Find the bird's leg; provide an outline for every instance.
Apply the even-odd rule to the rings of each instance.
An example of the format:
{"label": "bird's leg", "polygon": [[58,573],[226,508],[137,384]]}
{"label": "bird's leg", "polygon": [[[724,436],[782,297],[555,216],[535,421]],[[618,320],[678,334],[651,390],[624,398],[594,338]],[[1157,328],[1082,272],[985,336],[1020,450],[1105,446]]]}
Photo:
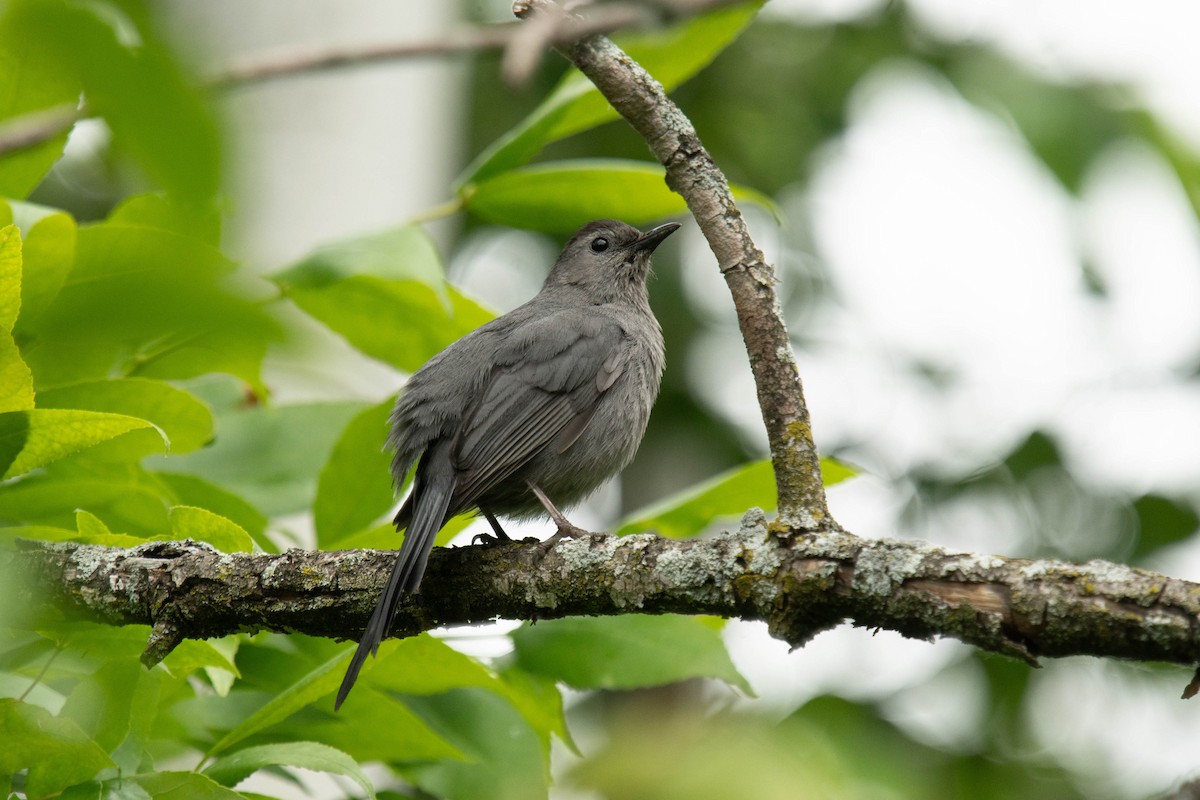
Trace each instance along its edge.
{"label": "bird's leg", "polygon": [[481,513],[489,523],[495,535],[483,534],[477,534],[472,538],[471,543],[476,544],[492,545],[504,542],[511,542],[511,539],[503,529],[494,515],[487,511],[480,509]]}
{"label": "bird's leg", "polygon": [[531,481],[527,481],[528,486],[538,499],[554,522],[557,528],[556,533],[542,543],[542,548],[547,549],[562,539],[589,535],[589,532],[570,523],[540,488]]}

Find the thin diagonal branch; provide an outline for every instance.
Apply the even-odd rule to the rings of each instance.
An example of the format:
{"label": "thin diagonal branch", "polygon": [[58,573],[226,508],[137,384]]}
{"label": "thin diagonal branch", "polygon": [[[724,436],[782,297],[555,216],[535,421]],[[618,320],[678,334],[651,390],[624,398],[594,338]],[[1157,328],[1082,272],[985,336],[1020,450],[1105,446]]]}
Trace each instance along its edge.
{"label": "thin diagonal branch", "polygon": [[[594,34],[566,48],[563,53],[582,71],[646,142],[666,170],[668,186],[683,197],[713,251],[730,290],[757,387],[758,400],[767,432],[777,487],[781,524],[810,531],[831,527],[819,465],[801,382],[775,291],[776,274],[752,240],[723,173],[705,149],[690,121],[667,96],[661,85],[608,38]],[[513,11],[523,17],[557,13],[550,0],[519,0]]]}

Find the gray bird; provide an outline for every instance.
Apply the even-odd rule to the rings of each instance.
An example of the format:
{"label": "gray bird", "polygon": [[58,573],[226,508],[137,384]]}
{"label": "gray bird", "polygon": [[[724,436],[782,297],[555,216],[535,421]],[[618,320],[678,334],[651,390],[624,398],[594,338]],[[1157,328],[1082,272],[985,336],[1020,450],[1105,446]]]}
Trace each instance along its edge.
{"label": "gray bird", "polygon": [[414,487],[395,517],[396,528],[406,530],[398,558],[339,689],[334,709],[344,702],[367,656],[387,637],[400,597],[418,590],[437,531],[453,516],[474,509],[487,519],[498,539],[508,540],[496,517],[524,519],[548,512],[558,528],[553,540],[578,533],[553,503],[569,506],[580,501],[632,461],[646,428],[665,362],[661,329],[649,306],[646,282],[652,251],[680,225],[668,223],[646,233],[614,219],[585,224],[567,243],[539,293],[532,300],[452,343],[412,376],[391,414],[392,473],[399,486],[415,462]]}

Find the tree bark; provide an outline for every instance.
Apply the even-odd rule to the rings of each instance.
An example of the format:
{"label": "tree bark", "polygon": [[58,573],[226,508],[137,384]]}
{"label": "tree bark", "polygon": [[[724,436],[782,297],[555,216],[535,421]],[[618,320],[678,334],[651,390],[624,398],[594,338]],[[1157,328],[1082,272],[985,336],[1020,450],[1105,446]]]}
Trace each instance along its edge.
{"label": "tree bark", "polygon": [[[401,601],[393,633],[400,637],[436,627],[476,623],[499,618],[534,620],[579,615],[685,613],[764,621],[773,635],[797,647],[821,631],[849,621],[858,626],[894,630],[915,639],[948,636],[1034,664],[1039,656],[1089,655],[1194,664],[1200,661],[1200,584],[1097,560],[1084,565],[954,553],[920,542],[864,539],[840,532],[771,531],[762,512],[752,508],[738,529],[712,538],[673,541],[649,533],[619,538],[600,534],[558,542],[546,552],[536,540],[434,550],[420,593]],[[357,639],[394,562],[395,552],[368,550],[325,552],[292,551],[279,555],[219,552],[193,541],[157,542],[130,549],[24,540],[6,556],[26,600],[98,622],[154,626],[143,661],[155,664],[182,640],[265,630]]]}

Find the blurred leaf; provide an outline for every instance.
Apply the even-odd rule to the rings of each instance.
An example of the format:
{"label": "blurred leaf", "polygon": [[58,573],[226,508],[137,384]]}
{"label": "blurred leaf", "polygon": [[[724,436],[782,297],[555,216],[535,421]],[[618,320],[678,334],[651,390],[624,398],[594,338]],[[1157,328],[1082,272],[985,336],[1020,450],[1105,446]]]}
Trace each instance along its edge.
{"label": "blurred leaf", "polygon": [[511,670],[511,675],[498,675],[477,660],[455,650],[439,638],[422,633],[414,636],[382,643],[377,659],[369,660],[360,682],[377,690],[409,696],[435,694],[458,688],[475,687],[489,690],[508,700],[538,735],[548,759],[550,733],[569,741],[562,710],[561,697],[553,683],[538,683],[538,676],[530,676],[519,670]]}
{"label": "blurred leaf", "polygon": [[1061,465],[1063,461],[1057,443],[1048,435],[1040,431],[1034,431],[1004,459],[1004,464],[1016,480],[1024,480],[1043,467]]}
{"label": "blurred leaf", "polygon": [[233,787],[261,768],[273,766],[291,766],[348,777],[360,786],[369,797],[375,798],[374,786],[352,757],[341,751],[318,742],[292,741],[284,743],[263,745],[244,749],[218,759],[204,769],[204,774],[222,784]]}
{"label": "blurred leaf", "polygon": [[[337,549],[397,549],[403,539],[390,521],[381,524],[360,530],[336,542]],[[473,513],[458,515],[450,519],[438,532],[435,538],[435,546],[444,546],[478,519]]]}
{"label": "blurred leaf", "polygon": [[15,411],[0,414],[0,466],[5,467],[3,478],[19,475],[134,430],[153,427],[148,421],[125,415],[77,410],[33,409],[26,411]]}
{"label": "blurred leaf", "polygon": [[162,484],[135,464],[97,464],[84,468],[77,462],[87,453],[53,463],[42,470],[0,487],[0,519],[35,524],[74,528],[76,508],[85,508],[102,517],[114,528],[141,536],[161,535],[167,528],[167,508],[175,499],[164,495]]}
{"label": "blurred leaf", "polygon": [[[77,104],[81,87],[69,68],[23,29],[19,7],[30,4],[12,2],[0,7],[0,122],[34,112]],[[33,190],[61,155],[67,138],[67,130],[63,133],[32,147],[0,157],[0,196],[24,198]]]}
{"label": "blurred leaf", "polygon": [[150,227],[197,239],[214,248],[220,245],[220,216],[214,209],[203,215],[183,208],[167,196],[159,194],[139,194],[125,199],[109,214],[108,221],[113,224]]}
{"label": "blurred leaf", "polygon": [[25,782],[25,795],[30,798],[41,798],[56,794],[66,787],[92,778],[101,770],[113,764],[105,752],[71,720],[53,716],[44,709],[15,700],[0,697],[0,740],[5,743],[0,749],[0,776],[11,776],[22,770],[28,770]]}
{"label": "blurred leaf", "polygon": [[854,760],[874,757],[869,749],[842,754],[825,741],[819,726],[777,726],[761,716],[725,712],[703,715],[694,709],[676,709],[668,705],[664,708],[632,709],[616,719],[605,742],[594,755],[571,771],[567,779],[580,793],[611,798],[654,798],[658,800],[724,800],[731,797],[779,800],[801,797],[865,800],[869,798],[930,798],[942,796],[891,792],[860,777]]}
{"label": "blurred leaf", "polygon": [[51,303],[63,286],[74,263],[77,231],[74,219],[66,213],[56,212],[42,217],[25,229],[23,252],[24,265],[20,290],[21,304],[21,314],[17,322],[17,337],[22,339],[24,330],[28,329]]}
{"label": "blurred leaf", "polygon": [[1132,557],[1140,560],[1163,546],[1183,541],[1195,534],[1200,527],[1200,516],[1191,504],[1173,500],[1157,495],[1145,495],[1135,500],[1133,506],[1138,519],[1138,534],[1136,547]]}
{"label": "blurred leaf", "polygon": [[522,715],[541,740],[545,752],[549,753],[549,737],[551,733],[557,735],[575,755],[582,755],[570,734],[566,721],[562,694],[555,679],[550,677],[531,673],[514,665],[510,665],[497,674],[507,688],[502,693]]}
{"label": "blurred leaf", "polygon": [[[527,162],[547,144],[617,118],[618,114],[588,79],[577,70],[570,69],[545,101],[517,126],[477,157],[456,182],[459,191],[470,184],[487,180]],[[618,41],[629,56],[643,67],[669,91],[702,69],[750,23],[763,3],[758,1],[715,10],[655,34],[633,37],[618,37]]]}
{"label": "blurred leaf", "polygon": [[321,471],[313,510],[318,546],[324,548],[334,547],[344,538],[379,520],[394,503],[394,490],[392,484],[389,455],[383,451],[387,432],[387,422],[394,400],[390,398],[384,402],[360,412],[346,427]]}
{"label": "blurred leaf", "polygon": [[148,469],[197,476],[244,498],[266,516],[275,516],[308,509],[313,504],[319,471],[327,460],[338,436],[352,417],[365,407],[361,402],[275,406],[258,406],[217,415],[217,438],[211,446],[195,452],[179,456],[148,458],[145,463]]}
{"label": "blurred leaf", "polygon": [[121,744],[130,730],[132,707],[137,685],[145,669],[137,660],[109,660],[102,664],[96,671],[79,682],[71,691],[60,713],[61,717],[72,720],[106,752],[111,753]]}
{"label": "blurred leaf", "polygon": [[1200,218],[1200,152],[1155,115],[1149,112],[1134,109],[1128,112],[1126,118],[1133,129],[1139,132],[1170,165],[1174,170],[1189,201],[1194,215]]}
{"label": "blurred leaf", "polygon": [[439,257],[429,238],[415,225],[322,247],[308,258],[273,277],[282,290],[301,309],[347,339],[350,344],[368,355],[412,373],[448,344],[491,319],[493,315],[445,282]]}
{"label": "blurred leaf", "polygon": [[217,128],[197,91],[190,87],[152,25],[153,16],[139,11],[138,3],[114,4],[77,4],[48,0],[14,0],[10,4],[12,33],[43,53],[46,61],[53,61],[57,69],[50,74],[69,74],[84,87],[89,110],[102,116],[114,135],[114,144],[131,155],[151,179],[189,207],[202,210],[211,202],[218,188],[220,172]]}
{"label": "blurred leaf", "polygon": [[415,280],[439,291],[444,283],[441,261],[434,244],[418,225],[406,225],[398,228],[322,246],[298,263],[274,276],[274,281],[286,289],[320,289],[350,277],[368,275],[389,280]]}
{"label": "blurred leaf", "polygon": [[258,365],[268,341],[276,335],[277,327],[256,304],[230,291],[224,283],[234,265],[216,250],[195,239],[154,228],[104,223],[81,227],[77,234],[75,263],[60,291],[31,328],[21,328],[30,341],[21,345],[39,388],[112,377],[116,374],[180,379],[212,371],[231,373],[258,387]]}
{"label": "blurred leaf", "polygon": [[160,430],[166,439],[171,453],[178,454],[196,450],[207,444],[213,437],[212,415],[207,406],[188,392],[163,382],[141,378],[128,378],[114,380],[86,382],[42,391],[37,394],[38,408],[80,409],[124,414],[147,420]]}
{"label": "blurred leaf", "polygon": [[966,98],[994,112],[1007,124],[1016,124],[1032,149],[1042,161],[1070,191],[1077,192],[1096,158],[1110,143],[1127,135],[1127,127],[1120,114],[1103,100],[1102,91],[1090,86],[1066,85],[1045,80],[1017,63],[988,49],[976,48],[950,63],[946,73]]}
{"label": "blurred leaf", "polygon": [[407,698],[407,704],[431,727],[467,756],[465,760],[448,759],[410,766],[398,765],[399,770],[427,792],[448,800],[475,800],[482,797],[491,800],[531,800],[548,797],[547,780],[541,745],[534,733],[509,703],[494,693],[478,688],[461,688],[439,694]]}
{"label": "blurred leaf", "polygon": [[9,225],[0,229],[0,412],[18,412],[32,408],[34,401],[32,374],[22,357],[11,334],[20,309],[22,273],[21,242],[20,233],[15,226]]}
{"label": "blurred leaf", "polygon": [[[467,188],[464,195],[465,208],[485,219],[497,223],[558,233],[571,233],[588,221],[603,218],[617,218],[637,227],[667,217],[687,213],[684,199],[666,186],[664,168],[647,162],[612,159],[591,159],[547,163],[511,170]],[[734,186],[732,190],[737,201],[755,203],[776,214],[775,205],[769,198],[750,189]]]}
{"label": "blurred leaf", "polygon": [[230,520],[206,509],[189,506],[175,506],[169,510],[169,520],[173,537],[183,539],[193,539],[209,543],[221,552],[228,553],[253,551],[253,541],[247,532]]}
{"label": "blurred leaf", "polygon": [[[638,511],[617,527],[615,533],[621,535],[651,531],[669,538],[686,538],[698,535],[720,518],[739,517],[752,506],[772,511],[776,505],[776,490],[773,470],[769,458],[733,469],[675,495],[650,508]],[[831,486],[856,474],[852,468],[833,459],[823,458],[821,463],[824,485]]]}
{"label": "blurred leaf", "polygon": [[210,777],[194,772],[158,772],[138,774],[125,777],[124,780],[133,782],[148,792],[156,800],[163,798],[169,800],[244,800],[242,795],[213,781]]}
{"label": "blurred leaf", "polygon": [[667,684],[698,677],[717,678],[752,694],[750,686],[732,664],[719,632],[697,620],[677,615],[628,615],[619,617],[578,617],[540,621],[535,625],[525,625],[512,632],[518,665],[527,671],[552,677],[576,689],[614,688],[634,688]]}
{"label": "blurred leaf", "polygon": [[[108,661],[137,663],[151,633],[151,627],[147,625],[127,625],[116,627],[106,624],[72,620],[58,620],[41,623],[37,632],[73,655]],[[216,667],[238,674],[237,668],[228,657],[206,640],[186,639],[177,646],[163,661],[161,666],[175,677],[183,678],[205,667]]]}

